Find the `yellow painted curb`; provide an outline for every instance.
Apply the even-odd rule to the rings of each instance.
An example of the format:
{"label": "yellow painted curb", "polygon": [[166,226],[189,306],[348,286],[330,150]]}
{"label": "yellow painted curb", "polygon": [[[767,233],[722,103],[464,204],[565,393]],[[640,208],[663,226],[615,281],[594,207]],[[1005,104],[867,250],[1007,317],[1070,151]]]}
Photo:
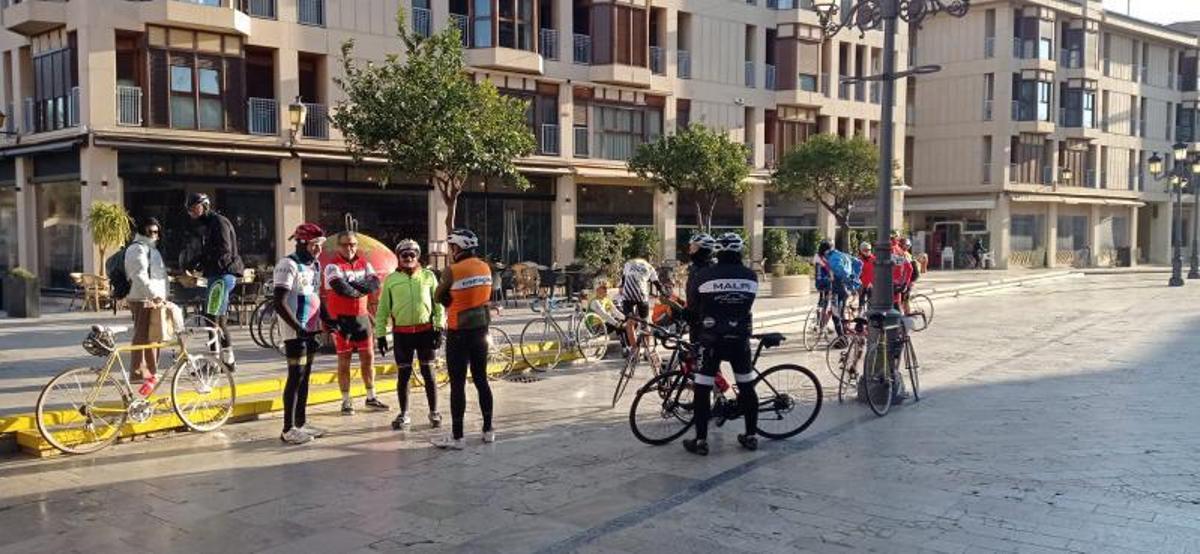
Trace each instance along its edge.
{"label": "yellow painted curb", "polygon": [[[264,378],[236,385],[236,398],[230,421],[245,420],[283,409],[282,392],[287,377]],[[37,429],[35,414],[22,414],[0,419],[0,434],[15,433],[18,446],[25,452],[40,457],[57,455],[58,451],[45,440]],[[169,394],[152,396],[158,414],[143,423],[128,422],[120,429],[118,440],[145,434],[187,429],[171,408]],[[339,401],[342,397],[339,389],[335,387],[309,392],[308,406]],[[336,370],[324,370],[310,375],[310,386],[337,384]],[[397,385],[396,380],[376,380],[376,393],[395,392]],[[376,377],[397,373],[396,364],[390,363],[375,366]],[[519,348],[514,354],[513,372],[529,368]],[[449,379],[440,363],[434,375],[440,385]],[[365,386],[358,384],[351,387],[351,395],[356,397],[365,396]],[[560,361],[570,361],[582,358],[578,351],[565,352]],[[66,410],[47,413],[47,418],[57,419],[72,411]],[[501,370],[498,364],[488,364],[488,376],[499,374]],[[528,348],[528,352],[538,352],[533,361],[535,366],[541,363],[540,347]]]}

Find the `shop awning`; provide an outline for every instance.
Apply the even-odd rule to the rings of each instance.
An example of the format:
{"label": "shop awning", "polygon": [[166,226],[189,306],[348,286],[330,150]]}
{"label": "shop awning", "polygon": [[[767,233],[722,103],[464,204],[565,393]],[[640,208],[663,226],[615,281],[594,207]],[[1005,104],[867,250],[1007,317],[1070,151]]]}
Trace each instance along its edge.
{"label": "shop awning", "polygon": [[995,198],[989,197],[913,197],[909,196],[904,198],[904,211],[956,211],[979,210],[990,210],[995,208],[996,204]]}
{"label": "shop awning", "polygon": [[18,145],[0,150],[0,158],[10,158],[34,154],[66,151],[71,149],[78,145],[82,144],[85,140],[85,136],[76,136],[68,139],[60,140],[37,144],[22,145]]}
{"label": "shop awning", "polygon": [[1055,195],[1052,194],[1044,195],[1015,194],[1010,197],[1013,202],[1052,203],[1059,203],[1069,205],[1106,205],[1139,207],[1144,206],[1144,202],[1134,199],[1110,198],[1106,198],[1091,196],[1077,196]]}
{"label": "shop awning", "polygon": [[263,149],[254,149],[214,145],[153,143],[134,141],[103,139],[98,138],[94,140],[94,145],[121,149],[163,152],[173,152],[197,154],[211,154],[250,157],[264,157],[282,159],[290,158],[291,154],[286,151]]}
{"label": "shop awning", "polygon": [[636,179],[636,175],[623,167],[604,167],[576,166],[573,170],[577,177],[587,179]]}

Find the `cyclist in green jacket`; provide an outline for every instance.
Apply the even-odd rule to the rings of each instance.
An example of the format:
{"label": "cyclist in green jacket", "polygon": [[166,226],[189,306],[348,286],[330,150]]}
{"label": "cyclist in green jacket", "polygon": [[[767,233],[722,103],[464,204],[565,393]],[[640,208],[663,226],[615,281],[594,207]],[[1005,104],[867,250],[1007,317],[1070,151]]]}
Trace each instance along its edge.
{"label": "cyclist in green jacket", "polygon": [[400,242],[396,248],[399,264],[397,270],[387,277],[382,287],[375,320],[377,347],[381,355],[386,355],[388,347],[387,336],[390,323],[398,375],[397,391],[400,413],[391,424],[394,430],[407,429],[411,422],[408,412],[409,385],[412,377],[414,352],[418,360],[429,408],[429,422],[434,429],[440,426],[441,417],[437,410],[436,382],[432,370],[434,353],[442,344],[443,306],[433,300],[438,281],[433,271],[421,266],[419,259],[421,249],[415,241],[407,239]]}

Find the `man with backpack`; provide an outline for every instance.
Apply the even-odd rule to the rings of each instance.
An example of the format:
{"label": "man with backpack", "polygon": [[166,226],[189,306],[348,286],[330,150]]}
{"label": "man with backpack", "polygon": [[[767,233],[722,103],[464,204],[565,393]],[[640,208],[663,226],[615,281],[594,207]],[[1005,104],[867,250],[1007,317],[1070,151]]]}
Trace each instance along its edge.
{"label": "man with backpack", "polygon": [[[828,238],[819,242],[817,254],[814,259],[816,270],[816,280],[818,290],[826,293],[824,302],[829,302],[836,334],[839,339],[844,336],[844,316],[845,304],[851,290],[854,290],[857,277],[854,268],[854,264],[850,256],[836,249]],[[844,344],[840,341],[835,341],[835,345]]]}
{"label": "man with backpack", "polygon": [[[151,216],[140,222],[133,240],[119,255],[115,255],[109,260],[120,261],[119,268],[115,267],[109,272],[114,298],[126,300],[132,314],[133,324],[132,346],[150,344],[149,332],[152,313],[161,308],[167,299],[168,289],[166,268],[160,253],[156,247],[160,232],[159,222]],[[143,380],[152,384],[157,377],[157,349],[133,350],[131,367],[134,380]]]}
{"label": "man with backpack", "polygon": [[199,249],[188,248],[189,252],[181,262],[184,270],[200,270],[209,284],[203,312],[220,330],[220,345],[221,361],[232,371],[236,368],[229,337],[227,318],[230,296],[238,279],[244,271],[244,265],[239,255],[236,233],[230,220],[213,210],[208,195],[201,193],[194,193],[189,195],[186,205],[188,215],[194,221],[193,236],[199,244]]}

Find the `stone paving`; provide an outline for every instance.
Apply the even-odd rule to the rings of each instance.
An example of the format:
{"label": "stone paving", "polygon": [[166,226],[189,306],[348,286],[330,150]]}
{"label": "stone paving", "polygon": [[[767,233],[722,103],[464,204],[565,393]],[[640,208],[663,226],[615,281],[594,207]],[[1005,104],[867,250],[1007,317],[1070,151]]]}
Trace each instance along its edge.
{"label": "stone paving", "polygon": [[[656,448],[639,444],[628,431],[628,404],[607,410],[615,368],[570,366],[535,383],[496,383],[499,442],[484,446],[472,432],[466,452],[441,452],[426,446],[432,431],[419,423],[408,434],[390,431],[388,414],[336,415],[328,408],[318,409],[313,422],[333,433],[311,445],[285,448],[277,441],[278,417],[230,426],[208,435],[186,434],[122,444],[88,457],[0,460],[0,552],[127,552],[131,549],[186,552],[756,552],[1200,552],[1200,483],[1194,457],[1200,446],[1195,424],[1200,408],[1185,395],[1200,388],[1200,315],[1186,310],[1200,299],[1200,285],[1168,290],[1159,274],[1064,279],[938,303],[937,320],[914,340],[924,367],[922,402],[898,406],[885,418],[875,418],[864,405],[832,399],[823,357],[785,346],[763,362],[797,361],[813,369],[826,383],[826,404],[816,424],[800,436],[746,454],[733,439],[740,422],[714,431],[712,456],[695,458],[676,444]],[[416,422],[423,421],[423,401],[414,394]]]}

